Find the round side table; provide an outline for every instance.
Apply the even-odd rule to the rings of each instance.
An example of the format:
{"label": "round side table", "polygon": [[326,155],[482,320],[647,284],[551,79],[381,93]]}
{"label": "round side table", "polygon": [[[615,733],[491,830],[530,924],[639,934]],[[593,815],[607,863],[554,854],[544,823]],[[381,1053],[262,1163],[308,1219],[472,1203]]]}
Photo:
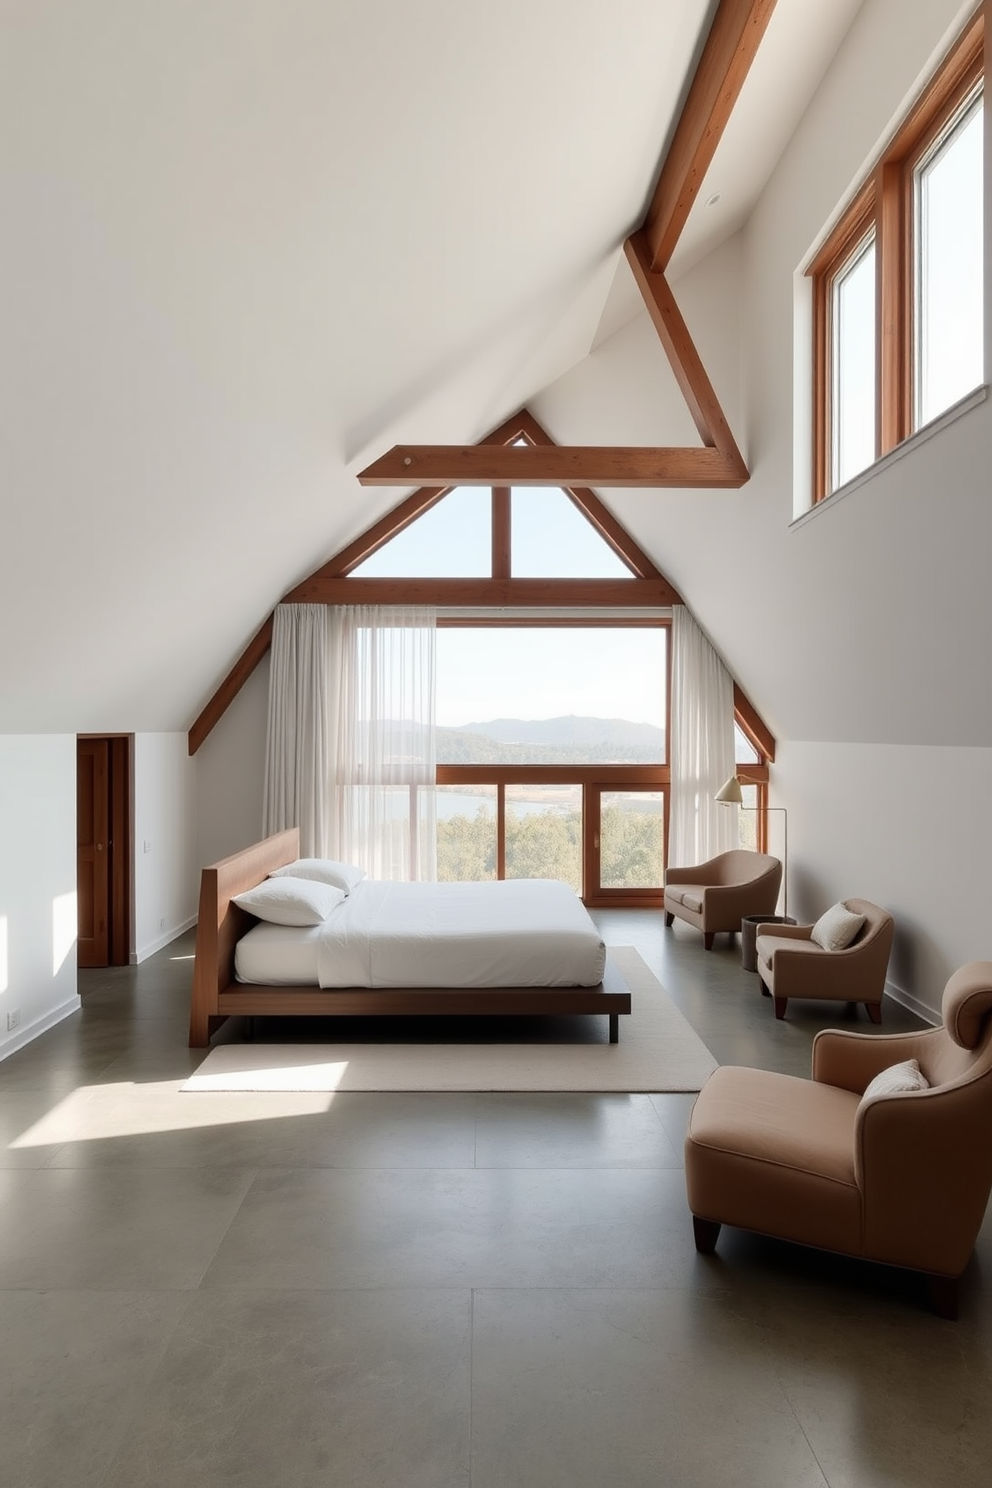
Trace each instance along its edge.
{"label": "round side table", "polygon": [[743,916],[741,926],[741,948],[743,970],[757,973],[757,962],[756,943],[757,927],[762,924],[797,924],[796,919],[787,916],[766,914],[766,915]]}

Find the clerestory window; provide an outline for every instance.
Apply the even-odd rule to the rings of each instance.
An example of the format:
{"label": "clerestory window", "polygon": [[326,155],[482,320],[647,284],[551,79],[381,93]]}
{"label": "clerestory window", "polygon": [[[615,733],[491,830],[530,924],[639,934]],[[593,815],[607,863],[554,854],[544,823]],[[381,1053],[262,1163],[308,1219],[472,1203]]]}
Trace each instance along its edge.
{"label": "clerestory window", "polygon": [[983,382],[983,225],[984,203],[983,116],[983,12],[970,22],[809,267],[813,290],[814,502],[825,498]]}

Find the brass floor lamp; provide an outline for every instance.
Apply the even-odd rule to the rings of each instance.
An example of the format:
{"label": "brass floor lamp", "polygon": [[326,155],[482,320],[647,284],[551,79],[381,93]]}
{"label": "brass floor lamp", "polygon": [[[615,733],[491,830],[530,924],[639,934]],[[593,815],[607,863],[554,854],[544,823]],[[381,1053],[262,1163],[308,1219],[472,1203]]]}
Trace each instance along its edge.
{"label": "brass floor lamp", "polygon": [[[731,775],[714,797],[715,801],[727,805],[736,805],[743,810],[757,812],[762,808],[744,806],[741,785],[736,773]],[[786,807],[766,806],[764,810],[781,812],[783,816],[783,916],[788,919],[788,882],[787,878],[788,862],[788,821]]]}

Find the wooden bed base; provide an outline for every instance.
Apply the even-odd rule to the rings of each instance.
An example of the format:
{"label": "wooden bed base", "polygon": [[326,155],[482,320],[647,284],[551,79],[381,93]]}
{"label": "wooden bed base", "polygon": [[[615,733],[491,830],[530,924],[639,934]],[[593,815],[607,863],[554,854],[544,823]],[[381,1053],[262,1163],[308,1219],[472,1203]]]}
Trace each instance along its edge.
{"label": "wooden bed base", "polygon": [[271,871],[299,857],[299,832],[293,827],[202,870],[191,1003],[189,1046],[204,1047],[227,1016],[361,1016],[518,1015],[537,1016],[598,1013],[608,1015],[610,1043],[619,1042],[619,1015],[631,1012],[631,994],[617,971],[608,963],[604,981],[596,986],[503,988],[476,990],[409,988],[327,990],[313,987],[272,987],[242,984],[235,981],[234,958],[236,942],[256,921],[231,898],[263,881]]}

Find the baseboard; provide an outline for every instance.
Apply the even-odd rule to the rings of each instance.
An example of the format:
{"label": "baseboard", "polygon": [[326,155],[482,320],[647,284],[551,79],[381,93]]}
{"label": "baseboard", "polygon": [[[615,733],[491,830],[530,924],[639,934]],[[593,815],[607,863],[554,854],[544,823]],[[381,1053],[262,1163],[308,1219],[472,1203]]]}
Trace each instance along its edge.
{"label": "baseboard", "polygon": [[197,924],[197,915],[193,915],[181,924],[163,933],[153,942],[130,954],[130,965],[136,965],[140,964],[168,945],[191,928]]}
{"label": "baseboard", "polygon": [[0,1062],[27,1045],[72,1014],[79,1010],[81,1004],[77,994],[70,999],[26,1027],[20,1029],[7,1041],[0,1046]]}
{"label": "baseboard", "polygon": [[931,1008],[912,995],[886,980],[885,989],[885,995],[932,1026],[940,1026],[942,1021],[940,1013]]}

